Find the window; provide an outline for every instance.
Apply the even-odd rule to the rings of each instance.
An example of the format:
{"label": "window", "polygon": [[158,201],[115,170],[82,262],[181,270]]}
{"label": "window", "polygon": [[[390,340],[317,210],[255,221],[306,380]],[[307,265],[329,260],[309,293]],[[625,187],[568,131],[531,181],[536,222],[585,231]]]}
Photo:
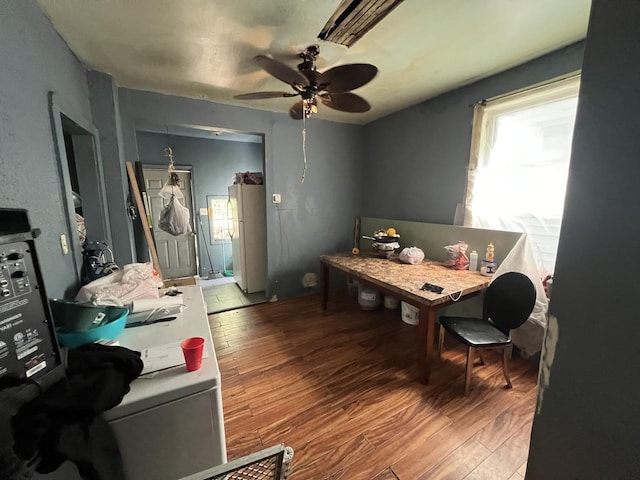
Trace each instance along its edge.
{"label": "window", "polygon": [[230,241],[229,230],[229,219],[227,210],[228,196],[211,195],[207,196],[210,231],[210,236],[211,244],[222,241]]}
{"label": "window", "polygon": [[578,96],[579,76],[568,78],[488,101],[475,107],[472,144],[465,204],[465,226],[527,232],[542,273],[553,273],[563,210]]}

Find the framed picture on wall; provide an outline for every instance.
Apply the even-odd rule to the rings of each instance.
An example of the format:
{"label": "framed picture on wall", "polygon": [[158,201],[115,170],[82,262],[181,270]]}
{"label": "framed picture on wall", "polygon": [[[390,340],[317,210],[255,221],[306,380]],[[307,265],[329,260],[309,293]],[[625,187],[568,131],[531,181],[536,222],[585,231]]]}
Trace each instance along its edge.
{"label": "framed picture on wall", "polygon": [[229,228],[229,220],[227,208],[228,197],[223,195],[209,195],[207,198],[208,214],[210,230],[210,240],[212,245],[218,242],[230,241]]}

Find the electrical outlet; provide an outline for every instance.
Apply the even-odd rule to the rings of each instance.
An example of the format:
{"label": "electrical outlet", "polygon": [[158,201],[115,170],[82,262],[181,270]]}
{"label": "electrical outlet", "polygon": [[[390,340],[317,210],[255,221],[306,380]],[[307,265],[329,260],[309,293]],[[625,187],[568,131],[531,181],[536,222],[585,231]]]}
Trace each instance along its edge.
{"label": "electrical outlet", "polygon": [[272,196],[272,200],[274,204],[280,204],[281,202],[281,194],[273,194]]}

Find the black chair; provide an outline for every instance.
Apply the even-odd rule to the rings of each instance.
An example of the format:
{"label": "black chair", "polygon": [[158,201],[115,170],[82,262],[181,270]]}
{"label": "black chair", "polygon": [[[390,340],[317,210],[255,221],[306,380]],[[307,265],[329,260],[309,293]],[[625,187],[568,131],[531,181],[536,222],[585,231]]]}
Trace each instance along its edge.
{"label": "black chair", "polygon": [[[483,304],[483,318],[472,318],[444,316],[440,318],[440,342],[438,352],[442,351],[445,331],[461,342],[468,346],[464,393],[468,393],[476,350],[492,348],[503,348],[503,370],[508,389],[512,387],[509,375],[508,366],[511,342],[510,331],[520,326],[527,320],[535,305],[536,295],[534,285],[526,275],[516,272],[508,272],[494,279],[485,293]],[[480,363],[484,364],[480,351],[480,358]]]}

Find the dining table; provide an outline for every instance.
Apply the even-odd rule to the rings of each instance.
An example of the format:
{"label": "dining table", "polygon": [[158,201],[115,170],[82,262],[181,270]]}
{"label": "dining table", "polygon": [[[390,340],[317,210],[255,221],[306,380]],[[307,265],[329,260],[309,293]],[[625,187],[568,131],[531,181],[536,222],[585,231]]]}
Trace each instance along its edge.
{"label": "dining table", "polygon": [[[483,275],[478,271],[458,270],[447,267],[442,262],[426,259],[416,264],[402,263],[396,253],[389,258],[383,258],[376,254],[362,253],[358,254],[344,253],[320,255],[321,297],[322,307],[325,311],[328,305],[330,285],[330,271],[334,270],[392,297],[407,303],[419,309],[419,315],[417,342],[417,362],[420,381],[425,384],[429,382],[436,341],[435,334],[437,311],[442,308],[481,293],[488,287],[491,277]],[[438,292],[438,287],[442,287],[442,291]]]}

